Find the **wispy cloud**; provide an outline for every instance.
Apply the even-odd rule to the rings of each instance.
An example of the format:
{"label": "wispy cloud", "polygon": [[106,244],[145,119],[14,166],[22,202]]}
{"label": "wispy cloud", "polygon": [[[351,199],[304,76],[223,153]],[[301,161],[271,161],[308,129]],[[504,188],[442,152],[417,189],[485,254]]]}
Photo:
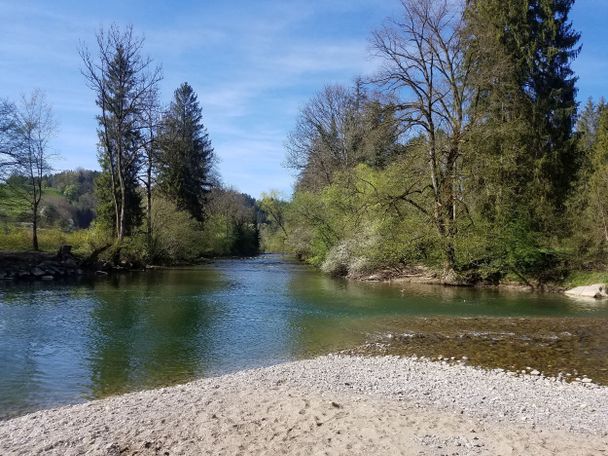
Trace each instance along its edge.
{"label": "wispy cloud", "polygon": [[57,167],[95,166],[96,158],[96,132],[94,95],[87,89],[80,73],[79,42],[83,41],[93,45],[95,31],[113,22],[124,25],[132,23],[136,32],[145,36],[145,52],[163,65],[165,79],[162,84],[164,102],[168,102],[175,86],[188,80],[198,91],[206,122],[220,160],[220,169],[226,182],[241,190],[256,195],[272,187],[289,192],[293,177],[280,165],[284,160],[283,144],[299,106],[325,83],[350,82],[354,76],[372,71],[375,63],[367,57],[367,38],[370,26],[381,21],[390,9],[374,0],[337,0],[332,2],[300,0],[262,0],[254,2],[238,0],[226,4],[189,1],[175,3],[110,0],[101,4],[66,2],[4,2],[0,1],[0,96],[13,97],[34,87],[46,89],[62,126],[57,139],[57,147],[65,158]]}

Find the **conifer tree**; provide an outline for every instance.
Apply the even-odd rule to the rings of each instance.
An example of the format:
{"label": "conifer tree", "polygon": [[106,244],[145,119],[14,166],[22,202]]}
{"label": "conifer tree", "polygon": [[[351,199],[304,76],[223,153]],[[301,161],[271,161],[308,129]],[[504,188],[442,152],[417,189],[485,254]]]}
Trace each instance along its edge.
{"label": "conifer tree", "polygon": [[572,129],[576,118],[576,78],[570,66],[578,51],[579,34],[574,31],[568,17],[574,0],[484,0],[470,2],[468,18],[471,48],[476,60],[475,76],[481,102],[475,106],[484,120],[477,132],[475,167],[487,167],[491,174],[476,173],[476,177],[487,177],[494,187],[493,194],[508,206],[517,207],[533,224],[530,229],[547,232],[555,229],[555,222],[563,210],[581,163]]}
{"label": "conifer tree", "polygon": [[205,199],[210,187],[210,174],[213,166],[214,152],[209,136],[202,119],[202,111],[193,88],[187,83],[183,83],[174,93],[174,98],[162,120],[159,139],[159,165],[157,181],[160,191],[169,198],[173,199],[179,209],[187,211],[197,220],[203,221]]}

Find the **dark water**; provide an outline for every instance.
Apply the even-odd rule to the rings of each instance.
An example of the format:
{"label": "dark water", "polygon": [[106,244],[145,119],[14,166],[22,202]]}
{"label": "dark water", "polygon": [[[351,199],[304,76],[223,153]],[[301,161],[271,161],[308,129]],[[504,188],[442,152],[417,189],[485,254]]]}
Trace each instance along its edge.
{"label": "dark water", "polygon": [[373,336],[424,317],[440,318],[444,326],[464,317],[490,317],[495,321],[513,321],[511,317],[524,317],[555,322],[557,318],[564,327],[582,319],[608,319],[608,305],[574,301],[558,295],[539,295],[423,286],[407,288],[377,284],[363,284],[331,279],[303,265],[275,255],[266,255],[255,259],[219,261],[203,267],[153,271],[72,284],[0,284],[0,418],[35,410],[135,390],[177,383],[216,374],[355,347]]}

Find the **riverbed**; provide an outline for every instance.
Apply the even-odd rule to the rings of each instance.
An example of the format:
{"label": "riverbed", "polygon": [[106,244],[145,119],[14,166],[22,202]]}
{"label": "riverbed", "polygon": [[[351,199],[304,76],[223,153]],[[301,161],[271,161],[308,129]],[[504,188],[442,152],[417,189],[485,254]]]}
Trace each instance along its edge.
{"label": "riverbed", "polygon": [[[586,375],[602,384],[608,348],[603,328],[608,321],[608,304],[575,300],[556,294],[538,294],[416,285],[365,284],[330,278],[303,264],[278,255],[264,255],[253,259],[223,260],[199,267],[135,272],[112,277],[66,283],[0,284],[0,416],[5,418],[59,405],[77,403],[116,394],[163,386],[340,351],[366,348],[373,354],[396,353],[469,358],[468,363],[518,370],[528,367],[552,374],[561,368],[574,377]],[[482,334],[477,341],[450,351],[449,341],[464,339],[460,334]],[[512,362],[522,343],[527,343],[531,354],[523,364]],[[409,345],[409,333],[417,334],[425,343]],[[374,345],[388,351],[379,353],[369,348]],[[540,333],[550,339],[535,339]],[[542,343],[556,337],[558,342]]]}

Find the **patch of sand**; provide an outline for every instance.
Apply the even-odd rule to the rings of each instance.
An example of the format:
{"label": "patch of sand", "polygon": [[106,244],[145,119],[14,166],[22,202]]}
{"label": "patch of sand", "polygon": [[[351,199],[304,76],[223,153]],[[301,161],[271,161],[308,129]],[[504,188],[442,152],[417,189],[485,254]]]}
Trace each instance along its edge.
{"label": "patch of sand", "polygon": [[[423,404],[410,398],[377,393],[363,394],[355,390],[320,388],[308,379],[304,382],[288,375],[309,371],[306,362],[313,366],[321,361],[312,360],[203,380],[180,386],[130,394],[73,406],[39,412],[0,423],[0,455],[105,455],[109,456],[144,455],[462,455],[608,455],[608,440],[605,435],[565,430],[548,429],[533,423],[499,422],[492,416],[465,412],[440,404]],[[323,358],[323,363],[332,363],[331,358]],[[324,385],[332,379],[324,378],[320,384]],[[374,375],[372,363],[367,374]],[[359,369],[366,361],[359,361]],[[429,380],[422,378],[409,382]]]}

